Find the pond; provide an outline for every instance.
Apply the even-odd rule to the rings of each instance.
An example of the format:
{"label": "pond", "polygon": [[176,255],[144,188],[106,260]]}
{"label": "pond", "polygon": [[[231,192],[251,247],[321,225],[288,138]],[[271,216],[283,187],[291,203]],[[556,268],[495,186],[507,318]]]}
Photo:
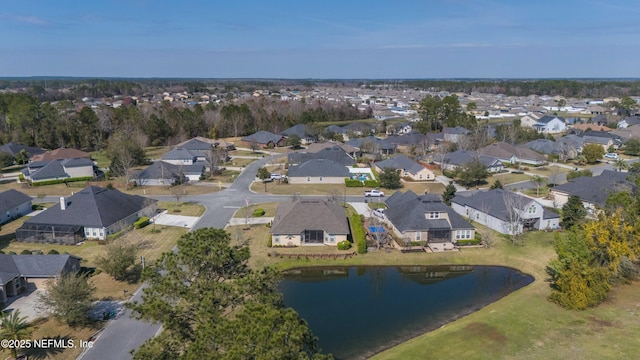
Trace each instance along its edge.
{"label": "pond", "polygon": [[286,305],[293,308],[308,322],[324,353],[331,353],[338,359],[353,359],[364,358],[417,336],[479,309],[534,281],[532,277],[510,268],[494,266],[448,266],[345,267],[322,267],[294,269],[286,272],[280,286]]}

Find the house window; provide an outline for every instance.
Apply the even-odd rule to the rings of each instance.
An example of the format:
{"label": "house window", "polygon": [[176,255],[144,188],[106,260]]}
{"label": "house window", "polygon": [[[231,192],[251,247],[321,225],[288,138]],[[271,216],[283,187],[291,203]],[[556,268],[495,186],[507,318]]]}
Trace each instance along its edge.
{"label": "house window", "polygon": [[280,239],[279,236],[274,236],[274,243],[278,244],[280,243]]}
{"label": "house window", "polygon": [[421,241],[421,232],[417,231],[419,232],[416,232],[415,239],[417,241]]}
{"label": "house window", "polygon": [[307,181],[310,182],[310,177],[307,177]]}
{"label": "house window", "polygon": [[438,212],[430,212],[429,214],[429,218],[432,219],[439,219],[440,217],[440,213]]}
{"label": "house window", "polygon": [[335,237],[334,235],[330,235],[330,243],[335,243]]}
{"label": "house window", "polygon": [[319,181],[323,181],[321,180],[323,179],[321,175],[319,178]]}
{"label": "house window", "polygon": [[535,205],[531,205],[529,208],[528,212],[530,213],[528,214],[535,214],[536,212],[536,207]]}
{"label": "house window", "polygon": [[471,237],[471,230],[460,230],[456,231],[456,239],[470,239]]}
{"label": "house window", "polygon": [[420,174],[419,177],[420,181],[423,177],[422,174]]}

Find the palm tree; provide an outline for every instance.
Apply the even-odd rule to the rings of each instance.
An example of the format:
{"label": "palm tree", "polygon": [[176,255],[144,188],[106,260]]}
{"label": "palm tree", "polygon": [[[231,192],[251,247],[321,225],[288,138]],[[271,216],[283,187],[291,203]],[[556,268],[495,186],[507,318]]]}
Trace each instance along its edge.
{"label": "palm tree", "polygon": [[619,158],[614,162],[613,166],[619,171],[621,171],[627,169],[629,166],[623,159]]}
{"label": "palm tree", "polygon": [[[27,317],[20,317],[20,310],[16,310],[11,313],[2,313],[0,316],[0,338],[10,340],[23,340],[30,336],[31,332],[31,324],[27,321]],[[17,347],[11,347],[12,357],[17,358]]]}

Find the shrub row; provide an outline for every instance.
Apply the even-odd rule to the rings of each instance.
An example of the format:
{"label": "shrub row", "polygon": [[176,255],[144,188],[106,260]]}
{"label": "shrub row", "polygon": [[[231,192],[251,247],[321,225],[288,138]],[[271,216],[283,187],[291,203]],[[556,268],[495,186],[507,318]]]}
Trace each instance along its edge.
{"label": "shrub row", "polygon": [[41,186],[57,184],[63,183],[67,183],[83,181],[89,181],[95,179],[92,177],[79,177],[77,178],[62,179],[54,180],[48,180],[37,182],[31,182],[32,187],[33,186]]}
{"label": "shrub row", "polygon": [[362,181],[355,179],[353,179],[345,178],[345,183],[346,187],[363,187],[364,185]]}
{"label": "shrub row", "polygon": [[460,246],[471,245],[479,245],[481,242],[481,240],[477,239],[466,239],[464,240],[457,240],[456,244]]}
{"label": "shrub row", "polygon": [[361,254],[366,253],[366,238],[365,231],[363,227],[360,215],[355,212],[350,218],[353,240],[357,247],[357,252]]}
{"label": "shrub row", "polygon": [[148,217],[142,217],[133,223],[133,225],[135,229],[139,229],[144,227],[149,224],[150,218]]}
{"label": "shrub row", "polygon": [[365,180],[364,182],[364,186],[366,187],[370,187],[375,188],[380,187],[380,185],[378,181],[376,180]]}

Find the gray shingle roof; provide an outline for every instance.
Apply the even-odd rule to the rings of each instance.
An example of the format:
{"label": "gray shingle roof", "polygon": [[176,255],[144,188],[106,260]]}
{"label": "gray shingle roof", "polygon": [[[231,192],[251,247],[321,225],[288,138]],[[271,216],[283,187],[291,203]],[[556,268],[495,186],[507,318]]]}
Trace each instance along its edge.
{"label": "gray shingle roof", "polygon": [[310,160],[317,159],[324,159],[329,160],[341,165],[346,166],[350,166],[355,164],[355,160],[348,155],[338,146],[334,146],[334,147],[322,149],[314,153],[310,152],[300,152],[290,153],[288,156],[288,162],[291,164],[300,164]]}
{"label": "gray shingle roof", "polygon": [[385,139],[378,138],[373,136],[369,136],[367,137],[350,139],[346,144],[360,148],[362,148],[362,144],[366,142],[371,142],[378,146],[383,150],[392,150],[396,148],[396,145]]}
{"label": "gray shingle roof", "polygon": [[404,155],[399,155],[373,164],[381,169],[392,168],[398,170],[404,170],[409,172],[413,174],[416,174],[424,169],[424,166],[410,159]]}
{"label": "gray shingle roof", "polygon": [[111,190],[94,186],[90,186],[78,192],[66,199],[67,205],[66,210],[61,210],[59,203],[51,207],[25,222],[25,224],[65,225],[76,225],[92,227],[107,227],[123,219],[158,201],[136,195],[131,195],[125,194],[117,190]]}
{"label": "gray shingle roof", "polygon": [[267,144],[271,142],[276,143],[280,141],[285,136],[275,134],[268,131],[260,131],[255,133],[241,138],[242,141],[258,143],[259,144]]}
{"label": "gray shingle roof", "polygon": [[138,173],[136,177],[138,179],[144,180],[157,179],[165,179],[163,180],[173,179],[180,176],[180,174],[190,175],[201,174],[204,172],[204,164],[198,162],[191,165],[177,165],[162,161],[156,161],[145,169]]}
{"label": "gray shingle roof", "polygon": [[66,168],[76,167],[93,166],[94,162],[90,159],[86,158],[72,158],[68,159],[64,159],[59,162]]}
{"label": "gray shingle roof", "polygon": [[573,179],[567,183],[554,187],[553,190],[565,193],[571,195],[577,195],[581,200],[602,206],[605,205],[607,197],[611,194],[620,191],[629,191],[636,187],[633,183],[627,180],[628,173],[612,171],[613,170],[604,170],[599,176],[591,177],[580,177]]}
{"label": "gray shingle roof", "polygon": [[546,115],[536,121],[539,124],[546,124],[554,120],[555,119],[559,119],[560,121],[565,122],[565,119],[562,117],[554,116],[550,116]]}
{"label": "gray shingle roof", "polygon": [[196,152],[198,151],[188,150],[184,148],[176,148],[171,150],[162,156],[163,161],[164,160],[192,160],[200,153]]}
{"label": "gray shingle roof", "polygon": [[16,277],[20,275],[16,265],[13,260],[11,255],[0,254],[0,285],[5,284],[12,280]]}
{"label": "gray shingle roof", "polygon": [[12,258],[15,263],[20,275],[28,277],[53,277],[59,275],[64,269],[67,263],[73,255],[65,254],[56,255],[52,254],[50,255],[13,255]]}
{"label": "gray shingle roof", "polygon": [[323,230],[330,234],[349,234],[349,229],[344,208],[339,204],[335,202],[328,202],[321,200],[299,200],[294,202],[282,203],[278,206],[271,230],[271,234],[299,234],[306,230]]}
{"label": "gray shingle roof", "polygon": [[342,134],[346,134],[348,130],[336,125],[332,125],[327,127],[326,126],[325,130],[330,131],[334,133]]}
{"label": "gray shingle roof", "polygon": [[194,150],[207,151],[213,148],[213,144],[202,141],[194,138],[189,140],[181,145],[180,148],[182,148],[188,150]]}
{"label": "gray shingle roof", "polygon": [[35,172],[30,175],[32,180],[40,180],[62,178],[68,178],[69,176],[65,171],[63,165],[62,167],[61,161],[55,160],[45,165]]}
{"label": "gray shingle roof", "polygon": [[14,189],[10,189],[0,193],[0,214],[4,214],[7,211],[11,209],[27,202],[31,201],[32,199],[31,197],[18,191]]}
{"label": "gray shingle roof", "polygon": [[291,177],[321,176],[330,177],[349,177],[350,175],[349,170],[344,166],[336,163],[330,160],[320,159],[313,159],[299,165],[289,167],[288,174]]}
{"label": "gray shingle roof", "polygon": [[40,154],[45,152],[46,150],[34,147],[27,146],[20,144],[10,142],[0,146],[0,152],[4,152],[8,153],[14,157],[22,150],[25,150],[29,156]]}
{"label": "gray shingle roof", "polygon": [[[516,198],[512,201],[512,205],[519,206],[521,211],[528,204],[535,200],[526,197],[508,190],[498,189],[494,189],[494,190],[482,191],[477,192],[469,196],[463,196],[461,195],[455,196],[452,202],[463,206],[467,206],[476,210],[490,215],[501,220],[509,221],[509,214],[505,200],[505,197],[511,197]],[[549,210],[546,214],[550,218],[554,217]]]}
{"label": "gray shingle roof", "polygon": [[[384,214],[399,231],[427,231],[430,229],[473,229],[474,227],[467,221],[443,203],[439,196],[431,194],[419,196],[409,190],[405,192],[396,192],[385,201],[388,207]],[[427,219],[425,215],[428,212],[445,212],[448,214],[449,222],[444,219]]]}
{"label": "gray shingle roof", "polygon": [[294,134],[298,136],[302,139],[309,137],[308,133],[309,133],[307,125],[303,124],[297,124],[281,132],[282,135],[289,136],[294,135]]}
{"label": "gray shingle roof", "polygon": [[494,156],[486,155],[479,154],[476,152],[465,150],[460,150],[445,154],[444,158],[444,162],[452,165],[461,166],[467,164],[471,162],[476,158],[483,164],[488,167],[497,164],[500,160]]}

